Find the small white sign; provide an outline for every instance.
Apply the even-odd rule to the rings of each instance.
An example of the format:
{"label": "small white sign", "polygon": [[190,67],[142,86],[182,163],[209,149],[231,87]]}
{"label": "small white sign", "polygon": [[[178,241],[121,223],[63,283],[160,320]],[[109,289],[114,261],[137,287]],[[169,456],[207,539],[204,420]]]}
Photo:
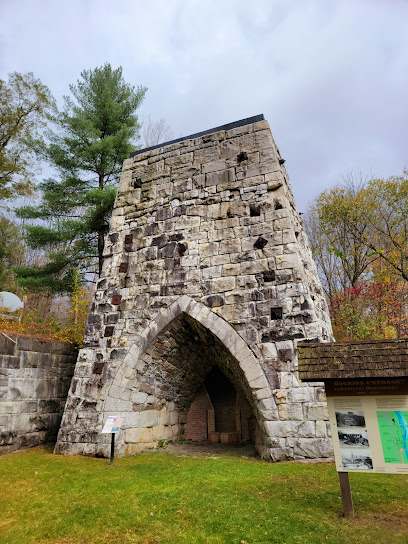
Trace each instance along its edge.
{"label": "small white sign", "polygon": [[106,421],[102,431],[102,433],[114,433],[119,431],[124,419],[124,416],[109,416]]}
{"label": "small white sign", "polygon": [[0,307],[4,307],[13,312],[16,311],[24,306],[23,302],[20,300],[18,296],[13,293],[2,291],[4,292],[0,292]]}

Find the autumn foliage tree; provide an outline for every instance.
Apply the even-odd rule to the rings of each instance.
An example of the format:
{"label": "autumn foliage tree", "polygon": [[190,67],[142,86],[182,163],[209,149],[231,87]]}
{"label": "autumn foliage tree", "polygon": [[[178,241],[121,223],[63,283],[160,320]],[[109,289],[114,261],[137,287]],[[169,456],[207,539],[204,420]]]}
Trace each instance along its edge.
{"label": "autumn foliage tree", "polygon": [[405,285],[395,281],[367,281],[363,283],[359,282],[345,291],[339,292],[331,297],[329,305],[334,336],[339,341],[390,338],[408,335],[408,319],[405,308],[406,298]]}
{"label": "autumn foliage tree", "polygon": [[33,186],[33,171],[35,159],[32,144],[47,123],[47,115],[55,106],[54,98],[47,87],[31,73],[25,74],[15,72],[10,74],[7,82],[0,79],[0,200],[6,199],[27,193]]}
{"label": "autumn foliage tree", "polygon": [[408,268],[408,172],[404,171],[401,176],[394,176],[384,180],[375,179],[357,183],[352,180],[320,194],[311,205],[306,220],[306,227],[317,264],[329,301],[335,335],[338,340],[377,338],[407,334],[406,315]]}
{"label": "autumn foliage tree", "polygon": [[[314,209],[324,232],[330,232],[334,250],[341,252],[344,266],[350,269],[349,278],[352,285],[358,280],[370,264],[377,256],[393,269],[394,274],[408,282],[408,171],[404,170],[403,175],[389,178],[385,180],[374,179],[367,182],[356,190],[348,186],[341,186],[325,192],[317,198]],[[352,267],[348,267],[351,260]]]}

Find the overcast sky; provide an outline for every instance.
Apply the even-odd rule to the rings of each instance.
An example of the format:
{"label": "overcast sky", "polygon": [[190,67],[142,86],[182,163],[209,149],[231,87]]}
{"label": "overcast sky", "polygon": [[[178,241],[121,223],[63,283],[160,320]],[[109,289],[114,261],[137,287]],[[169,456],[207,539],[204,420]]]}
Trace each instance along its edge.
{"label": "overcast sky", "polygon": [[166,117],[178,137],[262,113],[269,122],[274,137],[286,162],[299,210],[305,211],[308,202],[324,189],[332,186],[350,171],[361,171],[364,175],[382,177],[398,174],[407,166],[408,92],[408,0],[28,0],[0,0],[0,78],[4,79],[10,71],[31,72],[49,87],[58,101],[69,92],[68,85],[77,81],[83,69],[91,69],[109,62],[115,67],[122,65],[126,82],[145,85],[149,89],[139,114],[155,119]]}

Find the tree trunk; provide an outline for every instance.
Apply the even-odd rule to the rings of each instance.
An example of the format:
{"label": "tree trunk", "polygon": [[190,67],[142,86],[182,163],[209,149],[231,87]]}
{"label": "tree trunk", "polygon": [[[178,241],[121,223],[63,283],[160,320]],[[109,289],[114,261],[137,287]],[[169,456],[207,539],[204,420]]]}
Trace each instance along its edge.
{"label": "tree trunk", "polygon": [[[103,230],[99,230],[98,233],[98,276],[100,279],[101,275],[103,262],[104,236],[104,234]],[[104,188],[104,178],[103,174],[99,174],[99,188],[102,189]]]}
{"label": "tree trunk", "polygon": [[100,278],[101,276],[103,261],[104,238],[104,234],[103,231],[99,231],[98,234],[98,277]]}

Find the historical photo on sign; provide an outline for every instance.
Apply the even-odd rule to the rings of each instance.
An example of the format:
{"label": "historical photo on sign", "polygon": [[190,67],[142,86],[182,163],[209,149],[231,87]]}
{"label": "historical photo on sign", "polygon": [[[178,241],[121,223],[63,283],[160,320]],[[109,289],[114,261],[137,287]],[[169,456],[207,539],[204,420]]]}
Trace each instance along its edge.
{"label": "historical photo on sign", "polygon": [[337,427],[366,427],[365,419],[363,411],[337,411],[335,412]]}
{"label": "historical photo on sign", "polygon": [[367,430],[364,429],[360,430],[338,430],[338,435],[340,446],[361,447],[368,447],[369,443]]}
{"label": "historical photo on sign", "polygon": [[342,448],[340,449],[342,464],[344,468],[355,469],[364,469],[368,470],[373,469],[373,464],[371,456],[370,450],[345,449]]}

